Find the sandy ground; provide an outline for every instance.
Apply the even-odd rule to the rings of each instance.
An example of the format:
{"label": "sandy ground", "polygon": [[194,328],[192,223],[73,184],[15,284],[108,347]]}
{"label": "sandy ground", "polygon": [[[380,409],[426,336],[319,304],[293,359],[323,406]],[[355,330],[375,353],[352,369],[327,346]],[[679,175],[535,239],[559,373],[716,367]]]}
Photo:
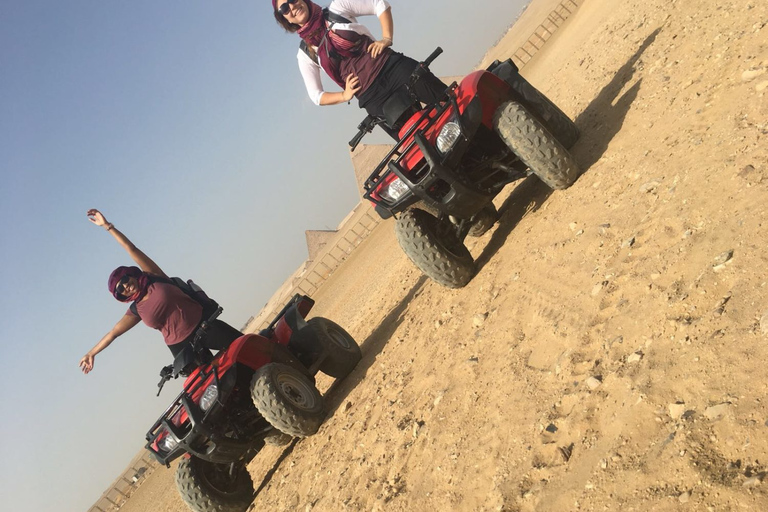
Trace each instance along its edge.
{"label": "sandy ground", "polygon": [[[315,313],[342,323],[362,344],[364,356],[356,371],[327,397],[332,411],[318,434],[284,449],[268,447],[248,466],[259,490],[252,508],[261,511],[386,511],[768,510],[768,414],[766,368],[768,357],[768,241],[766,208],[768,139],[768,3],[756,0],[588,0],[523,73],[576,119],[583,135],[573,152],[585,173],[571,189],[553,193],[531,177],[496,198],[503,217],[491,232],[468,243],[479,264],[478,274],[465,289],[447,290],[421,277],[397,247],[390,222],[383,222],[318,293]],[[141,486],[123,511],[186,511],[173,485],[173,471],[160,468]]]}

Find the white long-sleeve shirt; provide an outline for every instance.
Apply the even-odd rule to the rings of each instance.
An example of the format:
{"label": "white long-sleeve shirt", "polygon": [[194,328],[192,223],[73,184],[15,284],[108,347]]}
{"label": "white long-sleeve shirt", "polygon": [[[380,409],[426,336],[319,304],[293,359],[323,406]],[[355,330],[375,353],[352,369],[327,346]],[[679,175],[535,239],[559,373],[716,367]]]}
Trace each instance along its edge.
{"label": "white long-sleeve shirt", "polygon": [[[369,37],[376,42],[376,40],[367,27],[357,22],[357,16],[374,15],[378,18],[383,13],[390,8],[390,4],[385,0],[333,0],[329,6],[330,11],[348,19],[352,23],[335,23],[332,28],[340,30],[350,30]],[[297,56],[300,71],[310,98],[316,105],[320,105],[320,100],[324,92],[321,80],[321,66],[313,61],[306,53],[299,49]]]}

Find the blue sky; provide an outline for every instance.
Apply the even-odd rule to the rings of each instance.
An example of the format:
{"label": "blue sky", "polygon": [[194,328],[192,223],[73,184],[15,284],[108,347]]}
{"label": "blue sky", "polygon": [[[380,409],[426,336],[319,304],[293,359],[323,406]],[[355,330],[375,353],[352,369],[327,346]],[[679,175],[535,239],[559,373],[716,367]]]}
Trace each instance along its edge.
{"label": "blue sky", "polygon": [[[317,108],[307,96],[296,65],[297,37],[283,33],[272,19],[270,1],[232,1],[2,0],[0,19],[0,275],[1,344],[3,421],[0,425],[4,463],[0,468],[0,500],[9,511],[87,511],[142,445],[145,432],[178,390],[178,382],[155,398],[159,369],[171,359],[159,333],[139,325],[97,357],[94,372],[84,377],[76,363],[111,327],[126,310],[107,293],[106,282],[111,269],[131,262],[110,236],[85,220],[88,208],[98,208],[169,274],[194,279],[225,307],[223,319],[238,327],[261,308],[275,290],[306,258],[305,229],[333,229],[359,200],[346,145],[364,114],[355,104]],[[395,48],[420,60],[440,44],[446,52],[432,66],[438,75],[459,75],[474,67],[520,11],[525,0],[489,0],[472,9],[459,0],[394,1]]]}

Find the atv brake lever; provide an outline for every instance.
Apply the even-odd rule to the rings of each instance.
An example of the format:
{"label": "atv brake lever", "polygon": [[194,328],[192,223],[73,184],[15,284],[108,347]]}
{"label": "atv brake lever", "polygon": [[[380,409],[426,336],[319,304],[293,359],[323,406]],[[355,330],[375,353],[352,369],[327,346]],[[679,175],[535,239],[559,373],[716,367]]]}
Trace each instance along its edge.
{"label": "atv brake lever", "polygon": [[374,116],[368,115],[358,126],[358,132],[354,138],[348,144],[353,152],[357,146],[365,135],[373,130],[376,126],[382,122],[382,119]]}

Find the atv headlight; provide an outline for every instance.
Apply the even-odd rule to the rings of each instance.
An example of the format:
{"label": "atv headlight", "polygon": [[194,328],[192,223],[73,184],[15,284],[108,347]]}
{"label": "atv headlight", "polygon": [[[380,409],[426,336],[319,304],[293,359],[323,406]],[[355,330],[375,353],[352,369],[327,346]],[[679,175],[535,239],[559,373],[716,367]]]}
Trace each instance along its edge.
{"label": "atv headlight", "polygon": [[439,134],[436,141],[436,146],[439,152],[444,155],[453,147],[461,134],[461,130],[459,124],[453,120],[444,125]]}
{"label": "atv headlight", "polygon": [[218,389],[216,384],[212,384],[207,387],[203,393],[199,403],[200,407],[203,411],[208,411],[218,398]]}
{"label": "atv headlight", "polygon": [[164,438],[158,442],[158,447],[165,452],[170,452],[178,446],[178,442],[174,436],[170,432],[166,431],[166,434]]}
{"label": "atv headlight", "polygon": [[399,178],[395,178],[390,184],[380,190],[379,194],[383,198],[388,202],[393,203],[397,202],[403,195],[409,191],[407,185]]}

